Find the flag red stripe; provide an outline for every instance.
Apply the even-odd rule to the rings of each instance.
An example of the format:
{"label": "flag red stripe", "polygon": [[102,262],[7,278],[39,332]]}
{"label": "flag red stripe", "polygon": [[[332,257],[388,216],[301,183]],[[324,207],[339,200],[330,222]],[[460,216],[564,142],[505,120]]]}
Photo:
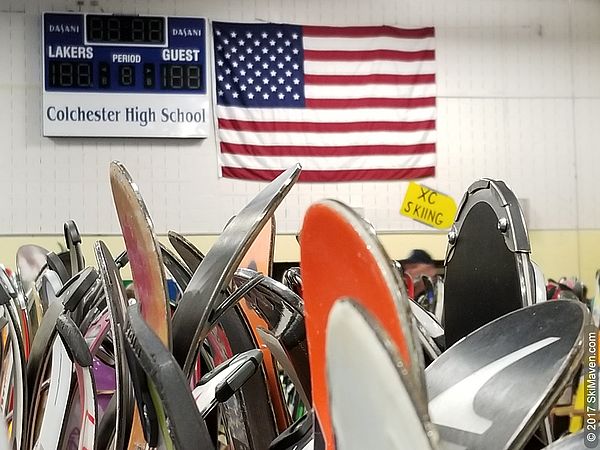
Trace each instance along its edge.
{"label": "flag red stripe", "polygon": [[304,49],[304,59],[316,61],[362,61],[367,62],[371,60],[409,61],[431,61],[435,59],[435,50],[408,51],[388,50],[383,49],[373,50],[350,51],[342,50],[308,50]]}
{"label": "flag red stripe", "polygon": [[331,146],[327,147],[315,146],[268,146],[237,144],[220,142],[221,153],[258,156],[308,156],[312,157],[317,156],[353,156],[376,155],[402,155],[435,153],[435,144],[431,143],[427,144],[407,145],[369,145],[347,146]]}
{"label": "flag red stripe", "polygon": [[[341,170],[337,171],[323,170],[325,171],[311,170],[303,170],[300,174],[299,181],[310,182],[362,181],[383,180],[414,179],[435,176],[435,167],[426,167],[424,168],[388,169]],[[276,178],[283,170],[269,170],[238,168],[223,166],[222,173],[224,177],[250,180],[265,181],[270,181]]]}
{"label": "flag red stripe", "polygon": [[315,37],[352,37],[356,38],[367,37],[385,37],[412,38],[416,39],[434,37],[435,33],[433,27],[428,27],[412,29],[405,29],[386,26],[361,26],[353,27],[317,26],[302,26],[304,36]]}
{"label": "flag red stripe", "polygon": [[368,84],[430,84],[435,83],[435,74],[405,75],[372,74],[368,75],[319,75],[305,74],[305,84],[320,85],[345,85]]}
{"label": "flag red stripe", "polygon": [[407,131],[430,130],[435,129],[435,120],[408,122],[332,122],[273,122],[234,120],[225,119],[218,119],[219,128],[240,131],[265,132],[357,132],[380,131]]}
{"label": "flag red stripe", "polygon": [[348,99],[319,99],[305,98],[305,107],[310,108],[334,109],[349,108],[366,108],[370,107],[389,108],[409,108],[428,107],[435,106],[436,102],[436,97],[427,97],[423,98],[370,98]]}

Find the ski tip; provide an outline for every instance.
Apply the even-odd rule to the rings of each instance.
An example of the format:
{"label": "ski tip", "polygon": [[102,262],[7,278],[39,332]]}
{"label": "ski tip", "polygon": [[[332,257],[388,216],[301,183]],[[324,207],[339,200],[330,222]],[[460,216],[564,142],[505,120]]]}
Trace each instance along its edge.
{"label": "ski tip", "polygon": [[110,180],[113,185],[115,181],[123,179],[127,180],[130,184],[133,183],[132,177],[127,169],[124,164],[117,160],[113,160],[110,164]]}
{"label": "ski tip", "polygon": [[137,203],[138,207],[141,211],[141,213],[151,228],[153,228],[153,224],[145,202],[137,184],[133,179],[126,167],[120,161],[112,161],[110,164],[110,183],[114,201],[117,208],[117,213],[120,214],[120,209],[117,204],[123,199],[131,205]]}

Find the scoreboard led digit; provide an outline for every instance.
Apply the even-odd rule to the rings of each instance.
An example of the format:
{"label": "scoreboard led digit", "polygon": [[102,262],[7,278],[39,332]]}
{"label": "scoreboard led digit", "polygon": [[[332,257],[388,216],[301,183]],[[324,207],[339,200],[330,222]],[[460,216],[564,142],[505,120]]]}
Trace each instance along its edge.
{"label": "scoreboard led digit", "polygon": [[86,37],[88,43],[118,43],[131,44],[142,43],[160,45],[165,45],[165,17],[116,16],[100,15],[90,14],[86,16]]}
{"label": "scoreboard led digit", "polygon": [[43,119],[45,136],[202,137],[206,137],[208,130],[208,110],[206,52],[206,22],[205,18],[68,13],[43,13]]}

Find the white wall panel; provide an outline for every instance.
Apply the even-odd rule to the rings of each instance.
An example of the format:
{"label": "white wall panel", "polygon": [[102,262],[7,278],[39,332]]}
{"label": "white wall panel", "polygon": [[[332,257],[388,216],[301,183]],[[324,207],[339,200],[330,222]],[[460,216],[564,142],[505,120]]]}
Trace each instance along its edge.
{"label": "white wall panel", "polygon": [[[214,20],[269,21],[321,24],[388,24],[402,26],[436,26],[438,94],[438,153],[437,176],[422,182],[460,199],[468,184],[483,176],[504,179],[521,198],[529,199],[531,229],[600,228],[600,215],[583,206],[598,201],[594,193],[594,169],[598,164],[594,132],[600,106],[600,3],[595,0],[459,0],[442,2],[431,0],[380,0],[369,2],[354,0],[224,0],[219,2],[192,0],[83,1],[82,10],[124,13],[202,15]],[[64,220],[74,218],[85,233],[119,233],[108,181],[108,163],[113,159],[123,160],[139,184],[159,232],[171,229],[194,233],[217,233],[265,184],[217,178],[216,144],[213,131],[206,140],[50,139],[41,137],[41,99],[40,12],[47,10],[80,10],[75,0],[0,0],[0,158],[2,162],[0,234],[60,232]],[[304,211],[312,202],[328,196],[362,209],[378,230],[397,231],[426,229],[398,214],[407,182],[374,182],[370,183],[298,184],[277,213],[279,231],[294,233],[299,229]]]}
{"label": "white wall panel", "polygon": [[578,182],[577,203],[579,208],[580,228],[598,228],[600,221],[600,192],[598,188],[600,177],[600,147],[598,143],[598,134],[599,130],[598,123],[600,116],[600,99],[585,99],[577,100],[575,104],[575,119],[577,134],[577,156],[577,172]]}
{"label": "white wall panel", "polygon": [[580,97],[600,97],[600,58],[599,54],[600,46],[600,6],[597,1],[591,0],[577,0],[574,4],[572,25],[573,35],[573,54],[574,94]]}

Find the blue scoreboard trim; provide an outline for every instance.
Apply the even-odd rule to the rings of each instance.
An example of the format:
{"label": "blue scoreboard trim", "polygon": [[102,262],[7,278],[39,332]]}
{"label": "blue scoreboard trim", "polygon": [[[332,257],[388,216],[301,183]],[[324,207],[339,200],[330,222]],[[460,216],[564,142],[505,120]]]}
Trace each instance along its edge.
{"label": "blue scoreboard trim", "polygon": [[[188,93],[206,94],[207,79],[206,54],[206,22],[205,18],[152,16],[137,16],[142,19],[153,18],[164,20],[164,42],[154,44],[148,43],[95,42],[91,44],[87,38],[87,16],[124,17],[135,17],[104,14],[80,13],[61,13],[45,12],[43,16],[44,76],[44,90],[48,92],[56,91],[65,92],[87,92],[158,93],[165,94]],[[181,67],[184,72],[191,67],[200,67],[200,87],[195,76],[198,69],[193,69],[194,83],[190,86],[173,86],[172,82],[165,85],[163,77],[174,65],[178,75]],[[121,83],[123,68],[133,69],[133,74],[126,80],[133,83]],[[51,69],[60,72],[62,62],[64,70],[61,82],[60,73],[54,73],[54,84]],[[77,78],[89,82],[77,84]],[[101,69],[105,77],[102,85]],[[77,69],[82,69],[85,73],[77,73]],[[150,79],[152,83],[144,83]]]}

